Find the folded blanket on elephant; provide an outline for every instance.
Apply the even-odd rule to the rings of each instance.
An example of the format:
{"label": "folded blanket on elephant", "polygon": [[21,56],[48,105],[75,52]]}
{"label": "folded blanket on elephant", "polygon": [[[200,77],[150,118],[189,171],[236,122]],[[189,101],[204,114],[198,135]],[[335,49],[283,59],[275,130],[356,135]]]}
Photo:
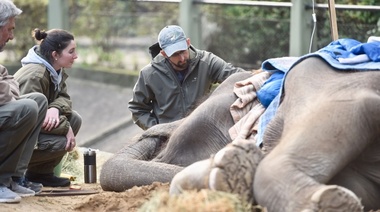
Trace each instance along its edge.
{"label": "folded blanket on elephant", "polygon": [[238,82],[236,81],[233,92],[237,95],[238,99],[231,105],[230,110],[232,116],[235,123],[235,125],[229,129],[229,134],[232,140],[239,138],[250,140],[254,140],[254,137],[257,133],[257,121],[262,114],[265,110],[264,106],[260,102],[257,98],[257,92],[268,78],[269,78],[270,74],[269,72],[260,72],[245,80]]}
{"label": "folded blanket on elephant", "polygon": [[253,75],[253,76],[245,80],[235,83],[234,92],[238,98],[231,106],[230,109],[231,114],[235,122],[234,126],[230,128],[229,132],[231,139],[242,138],[256,142],[256,136],[258,128],[258,121],[261,115],[264,113],[265,109],[277,95],[280,89],[280,85],[282,81],[284,73],[299,58],[293,57],[284,57],[280,58],[270,59],[263,62],[261,72]]}
{"label": "folded blanket on elephant", "polygon": [[[348,70],[367,71],[371,71],[380,70],[380,42],[376,41],[374,42],[363,44],[352,39],[341,39],[331,42],[329,45],[321,49],[316,52],[305,55],[299,58],[290,66],[288,70],[285,70],[285,74],[283,80],[281,84],[281,89],[283,86],[283,81],[286,80],[286,74],[296,65],[307,58],[312,57],[319,57],[325,60],[330,65],[338,70]],[[267,125],[274,116],[280,103],[280,98],[282,94],[282,88],[280,91],[267,108],[260,118],[259,123],[257,134],[256,143],[258,146],[261,145],[264,132]],[[357,62],[355,63],[351,62],[349,63],[342,59],[350,59],[355,58],[358,56],[362,57],[363,53],[367,56],[368,60],[358,62],[358,60],[353,60]],[[339,61],[344,61],[343,63]]]}
{"label": "folded blanket on elephant", "polygon": [[332,58],[337,59],[330,62],[339,64],[361,64],[367,62],[380,62],[380,40],[376,39],[372,39],[370,37],[367,43],[362,43],[356,40],[347,38],[343,39],[339,39],[330,43],[330,44],[323,48],[318,51],[323,52],[329,54]]}

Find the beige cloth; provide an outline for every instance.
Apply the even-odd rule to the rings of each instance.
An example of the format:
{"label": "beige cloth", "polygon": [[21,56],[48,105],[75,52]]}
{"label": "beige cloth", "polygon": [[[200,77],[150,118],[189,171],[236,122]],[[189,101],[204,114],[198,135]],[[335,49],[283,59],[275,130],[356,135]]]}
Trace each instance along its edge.
{"label": "beige cloth", "polygon": [[232,116],[235,123],[235,125],[229,129],[229,133],[232,140],[234,140],[238,138],[245,139],[256,142],[255,135],[256,137],[259,117],[264,113],[265,107],[261,104],[257,98],[256,91],[261,88],[261,87],[270,76],[271,74],[268,72],[262,71],[245,80],[241,81],[235,83],[234,92],[237,96],[239,98],[231,105],[230,110]]}

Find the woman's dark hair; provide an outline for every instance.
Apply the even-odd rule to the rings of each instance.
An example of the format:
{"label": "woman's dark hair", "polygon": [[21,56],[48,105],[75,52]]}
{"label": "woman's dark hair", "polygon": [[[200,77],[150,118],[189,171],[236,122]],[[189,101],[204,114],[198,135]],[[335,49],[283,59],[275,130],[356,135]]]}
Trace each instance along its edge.
{"label": "woman's dark hair", "polygon": [[60,29],[53,29],[46,32],[37,28],[34,31],[33,36],[36,40],[40,41],[40,54],[47,59],[50,64],[52,64],[54,59],[51,53],[55,51],[59,54],[61,54],[63,50],[64,49],[69,45],[72,40],[74,40],[74,36],[70,33],[64,30]]}

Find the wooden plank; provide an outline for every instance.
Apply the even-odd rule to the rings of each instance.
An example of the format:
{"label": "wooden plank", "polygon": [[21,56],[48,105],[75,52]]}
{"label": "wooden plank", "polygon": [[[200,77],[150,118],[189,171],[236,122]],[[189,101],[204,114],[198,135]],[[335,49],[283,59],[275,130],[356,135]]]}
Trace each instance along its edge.
{"label": "wooden plank", "polygon": [[332,40],[337,40],[338,38],[338,31],[336,15],[335,2],[334,0],[328,0],[329,12],[330,16],[330,20],[331,32]]}
{"label": "wooden plank", "polygon": [[99,191],[93,190],[84,190],[66,189],[46,189],[48,190],[43,190],[39,193],[35,194],[35,196],[69,196],[82,195],[86,195],[95,194],[99,193]]}

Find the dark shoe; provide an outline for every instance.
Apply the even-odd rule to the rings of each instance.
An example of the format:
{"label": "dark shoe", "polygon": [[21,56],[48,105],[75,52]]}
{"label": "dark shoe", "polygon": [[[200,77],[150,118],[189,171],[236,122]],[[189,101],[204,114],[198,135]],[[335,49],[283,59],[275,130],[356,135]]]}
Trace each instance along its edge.
{"label": "dark shoe", "polygon": [[18,178],[20,179],[16,181],[19,185],[30,189],[34,191],[37,194],[41,192],[43,187],[44,186],[40,183],[32,182],[27,179],[28,178],[23,177],[22,178]]}
{"label": "dark shoe", "polygon": [[37,183],[41,183],[43,186],[50,187],[65,187],[70,186],[71,183],[69,179],[67,178],[63,178],[55,176],[52,174],[27,174],[26,177],[29,180]]}

